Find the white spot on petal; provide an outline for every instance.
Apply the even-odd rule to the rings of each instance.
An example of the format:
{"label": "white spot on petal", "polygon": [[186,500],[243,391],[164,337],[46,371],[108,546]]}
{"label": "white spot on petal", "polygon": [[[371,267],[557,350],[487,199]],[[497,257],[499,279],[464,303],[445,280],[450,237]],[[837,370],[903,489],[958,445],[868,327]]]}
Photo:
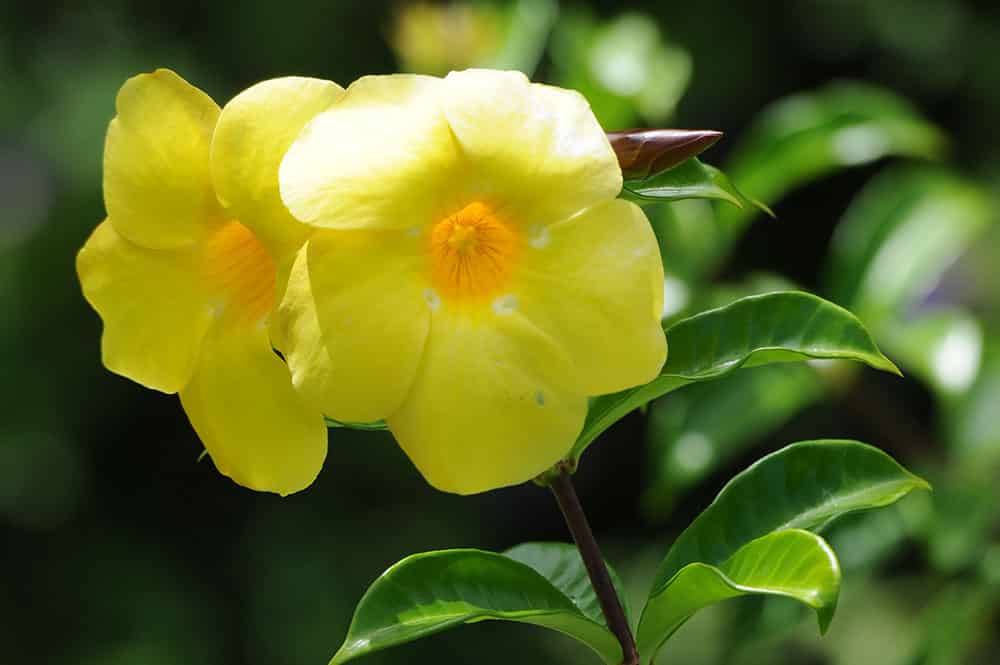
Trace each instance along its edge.
{"label": "white spot on petal", "polygon": [[534,398],[537,405],[540,406],[545,406],[545,395],[542,390],[538,390],[535,394]]}
{"label": "white spot on petal", "polygon": [[547,246],[550,241],[550,234],[548,228],[545,226],[535,224],[528,228],[528,244],[537,249],[541,249]]}
{"label": "white spot on petal", "polygon": [[436,310],[440,307],[441,301],[440,297],[434,289],[430,288],[426,288],[424,291],[424,298],[432,310]]}
{"label": "white spot on petal", "polygon": [[415,226],[406,230],[406,235],[410,237],[418,237],[421,233],[421,227]]}
{"label": "white spot on petal", "polygon": [[516,296],[512,294],[506,294],[495,299],[492,304],[492,307],[495,313],[499,315],[507,315],[512,313],[516,310],[518,303]]}

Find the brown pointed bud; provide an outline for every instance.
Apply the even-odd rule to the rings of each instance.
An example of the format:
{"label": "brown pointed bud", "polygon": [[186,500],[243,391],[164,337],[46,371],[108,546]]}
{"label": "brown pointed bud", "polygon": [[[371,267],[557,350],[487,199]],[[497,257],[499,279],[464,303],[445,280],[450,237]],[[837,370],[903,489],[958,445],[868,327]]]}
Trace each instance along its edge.
{"label": "brown pointed bud", "polygon": [[672,168],[699,154],[717,142],[723,136],[722,132],[710,130],[655,129],[631,129],[606,133],[618,158],[624,178],[628,180],[647,178]]}

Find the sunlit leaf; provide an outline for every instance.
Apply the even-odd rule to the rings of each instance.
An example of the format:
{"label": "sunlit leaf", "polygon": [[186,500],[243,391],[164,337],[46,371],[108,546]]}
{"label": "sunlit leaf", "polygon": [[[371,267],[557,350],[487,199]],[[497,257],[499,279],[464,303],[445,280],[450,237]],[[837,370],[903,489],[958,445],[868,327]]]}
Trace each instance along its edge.
{"label": "sunlit leaf", "polygon": [[[853,441],[821,440],[793,444],[763,458],[733,478],[712,502],[675,541],[659,568],[650,595],[651,600],[660,596],[678,574],[691,564],[723,565],[746,544],[773,533],[789,529],[819,530],[844,514],[889,505],[914,489],[927,489],[927,483],[904,469],[890,457],[876,448]],[[644,658],[651,658],[661,642],[669,636],[657,613],[644,611],[639,626],[640,651]]]}
{"label": "sunlit leaf", "polygon": [[618,665],[621,660],[621,649],[611,632],[602,624],[589,617],[561,590],[530,566],[500,554],[476,550],[447,550],[413,555],[397,563],[379,577],[369,588],[357,606],[344,644],[331,660],[331,665],[343,663],[363,655],[412,641],[459,625],[487,620],[505,620],[542,626],[568,635],[591,647],[608,665]]}
{"label": "sunlit leaf", "polygon": [[664,394],[691,383],[719,378],[739,368],[811,358],[836,358],[854,360],[885,371],[898,372],[894,365],[882,355],[860,321],[846,310],[816,296],[802,292],[779,292],[744,298],[724,307],[699,314],[676,323],[666,330],[669,347],[668,359],[659,376],[647,384],[592,400],[585,424],[570,454],[570,459],[577,461],[584,451],[602,432],[633,410]]}
{"label": "sunlit leaf", "polygon": [[718,566],[700,562],[690,563],[677,572],[656,594],[651,596],[644,610],[637,636],[639,651],[646,663],[652,663],[661,644],[698,610],[723,600],[748,595],[782,596],[794,599],[816,610],[821,629],[825,631],[835,613],[840,587],[840,567],[830,546],[819,536],[804,530],[790,529],[768,534],[745,544]]}
{"label": "sunlit leaf", "polygon": [[705,164],[696,158],[691,158],[677,166],[642,180],[628,180],[624,184],[621,196],[640,203],[665,202],[689,199],[706,199],[721,200],[740,208],[746,206],[755,207],[770,214],[769,210],[758,202],[745,196],[722,171],[715,167]]}

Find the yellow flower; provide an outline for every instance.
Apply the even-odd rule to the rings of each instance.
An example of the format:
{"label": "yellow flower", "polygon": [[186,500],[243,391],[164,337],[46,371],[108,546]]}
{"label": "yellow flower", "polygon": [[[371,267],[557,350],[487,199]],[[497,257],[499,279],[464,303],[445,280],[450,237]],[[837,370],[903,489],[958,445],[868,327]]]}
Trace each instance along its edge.
{"label": "yellow flower", "polygon": [[575,92],[531,83],[519,73],[473,70],[438,78],[407,75],[364,77],[353,84],[339,102],[313,119],[289,150],[280,167],[281,196],[294,216],[319,229],[298,254],[279,313],[287,337],[285,351],[295,386],[328,415],[344,422],[386,419],[398,442],[430,483],[448,492],[471,493],[522,482],[545,470],[567,453],[584,422],[588,396],[621,390],[653,379],[666,359],[666,343],[660,325],[663,276],[656,240],[640,207],[617,199],[623,180],[614,152],[584,99]]}
{"label": "yellow flower", "polygon": [[278,195],[277,170],[283,154],[305,122],[344,94],[334,83],[312,79],[286,78],[267,81],[244,91],[222,110],[204,93],[166,69],[128,79],[116,99],[117,114],[108,127],[104,160],[104,193],[108,219],[98,226],[78,255],[77,268],[84,295],[103,319],[102,354],[106,367],[149,388],[176,394],[219,471],[246,487],[288,494],[310,485],[326,456],[327,436],[322,414],[305,404],[293,389],[287,368],[273,351],[267,329],[292,259],[311,231],[288,214]]}

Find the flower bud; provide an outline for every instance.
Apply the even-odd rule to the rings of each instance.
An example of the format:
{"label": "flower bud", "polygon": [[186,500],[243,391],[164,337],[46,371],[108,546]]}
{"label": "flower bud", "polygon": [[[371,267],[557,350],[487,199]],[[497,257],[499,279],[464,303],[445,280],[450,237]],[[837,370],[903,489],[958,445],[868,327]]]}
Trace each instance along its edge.
{"label": "flower bud", "polygon": [[696,156],[711,146],[721,138],[723,132],[708,130],[655,129],[631,129],[606,133],[617,156],[625,179],[630,180],[647,178],[672,168],[691,158]]}

